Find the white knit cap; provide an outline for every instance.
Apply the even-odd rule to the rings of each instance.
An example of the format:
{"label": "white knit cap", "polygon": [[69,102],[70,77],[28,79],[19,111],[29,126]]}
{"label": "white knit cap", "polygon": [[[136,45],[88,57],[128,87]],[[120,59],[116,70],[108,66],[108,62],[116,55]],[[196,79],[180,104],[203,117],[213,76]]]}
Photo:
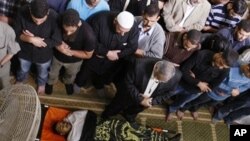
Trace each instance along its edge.
{"label": "white knit cap", "polygon": [[117,17],[117,21],[121,27],[128,29],[129,29],[133,26],[134,22],[134,17],[130,12],[126,11],[123,11],[119,13]]}

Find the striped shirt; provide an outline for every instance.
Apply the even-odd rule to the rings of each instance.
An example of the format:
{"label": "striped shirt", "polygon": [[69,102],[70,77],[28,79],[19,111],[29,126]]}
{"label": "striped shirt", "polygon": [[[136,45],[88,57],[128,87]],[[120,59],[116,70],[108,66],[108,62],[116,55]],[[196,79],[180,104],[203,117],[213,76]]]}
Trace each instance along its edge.
{"label": "striped shirt", "polygon": [[235,27],[238,22],[240,22],[241,18],[240,16],[236,16],[232,17],[228,15],[227,6],[228,5],[219,4],[214,6],[213,6],[210,12],[205,25],[207,26],[211,26],[212,27],[218,29],[225,27]]}

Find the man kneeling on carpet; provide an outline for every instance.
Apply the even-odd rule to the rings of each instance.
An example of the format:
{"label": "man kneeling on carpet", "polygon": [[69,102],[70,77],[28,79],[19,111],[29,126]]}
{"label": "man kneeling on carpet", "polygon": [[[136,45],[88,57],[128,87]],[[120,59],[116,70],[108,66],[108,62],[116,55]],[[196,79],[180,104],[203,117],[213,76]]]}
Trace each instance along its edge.
{"label": "man kneeling on carpet", "polygon": [[88,141],[92,140],[99,141],[105,141],[114,140],[119,141],[128,140],[132,141],[143,140],[151,141],[149,140],[176,141],[180,140],[180,134],[173,134],[171,138],[170,137],[171,134],[166,132],[159,132],[150,128],[142,126],[135,127],[131,127],[127,121],[123,120],[116,119],[102,120],[101,118],[97,118],[96,114],[94,112],[86,110],[80,110],[71,113],[63,120],[56,123],[54,127],[57,134],[67,137],[67,141]]}

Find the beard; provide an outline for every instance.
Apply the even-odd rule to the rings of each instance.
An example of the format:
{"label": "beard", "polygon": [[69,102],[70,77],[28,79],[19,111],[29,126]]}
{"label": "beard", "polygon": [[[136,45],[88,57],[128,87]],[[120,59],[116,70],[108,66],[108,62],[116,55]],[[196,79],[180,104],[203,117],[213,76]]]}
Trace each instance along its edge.
{"label": "beard", "polygon": [[63,37],[64,42],[65,41],[74,42],[76,38],[78,31],[77,29],[77,31],[70,35],[66,35],[64,32]]}

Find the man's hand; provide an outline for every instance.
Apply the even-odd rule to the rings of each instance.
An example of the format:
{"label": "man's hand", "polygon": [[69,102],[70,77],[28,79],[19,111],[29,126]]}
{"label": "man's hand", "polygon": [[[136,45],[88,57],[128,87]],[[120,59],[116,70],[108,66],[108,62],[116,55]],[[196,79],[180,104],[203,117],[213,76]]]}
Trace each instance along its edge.
{"label": "man's hand", "polygon": [[32,33],[28,30],[23,30],[23,34],[27,36],[34,37],[35,37],[33,33]]}
{"label": "man's hand", "polygon": [[233,89],[231,93],[233,97],[235,97],[239,95],[240,93],[239,89]]}
{"label": "man's hand", "polygon": [[145,107],[150,108],[148,107],[152,107],[152,98],[148,97],[144,97],[144,98],[141,102],[140,104]]}
{"label": "man's hand", "polygon": [[201,92],[210,92],[211,90],[208,85],[210,85],[208,83],[204,82],[200,82],[196,85],[200,88]]}
{"label": "man's hand", "polygon": [[135,53],[136,56],[139,57],[143,57],[144,55],[144,50],[140,49],[137,49]]}
{"label": "man's hand", "polygon": [[175,25],[174,28],[175,31],[182,32],[182,33],[186,32],[186,29],[178,25]]}
{"label": "man's hand", "polygon": [[33,36],[35,35],[28,30],[23,30],[23,32],[22,32],[24,36],[25,36],[30,39],[30,44],[31,42],[34,46],[39,47],[45,47],[48,45],[44,42],[44,38]]}
{"label": "man's hand", "polygon": [[113,51],[108,51],[107,55],[106,55],[109,60],[114,61],[118,60],[119,58],[118,53],[122,52],[119,50],[111,50]]}
{"label": "man's hand", "polygon": [[72,56],[72,53],[69,46],[64,42],[62,42],[58,47],[57,45],[57,50],[64,54],[64,55],[71,56]]}
{"label": "man's hand", "polygon": [[44,42],[44,38],[36,37],[31,37],[31,42],[34,46],[42,48],[42,47],[46,47],[48,45]]}

